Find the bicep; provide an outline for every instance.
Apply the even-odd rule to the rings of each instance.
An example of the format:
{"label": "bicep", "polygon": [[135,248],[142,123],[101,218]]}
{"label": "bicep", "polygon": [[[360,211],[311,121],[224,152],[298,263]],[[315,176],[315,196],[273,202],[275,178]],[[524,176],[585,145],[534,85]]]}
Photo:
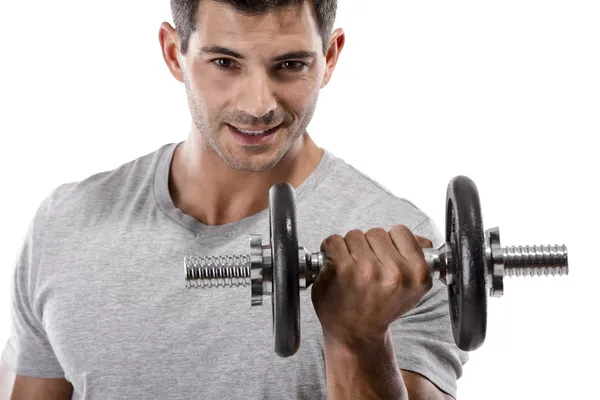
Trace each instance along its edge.
{"label": "bicep", "polygon": [[73,387],[66,379],[60,378],[54,378],[50,379],[24,376],[20,375],[16,375],[14,382],[14,386],[12,390],[12,396],[9,400],[26,400],[42,398],[46,400],[70,400],[72,397]]}
{"label": "bicep", "polygon": [[414,372],[405,370],[400,370],[407,389],[409,399],[420,400],[454,400],[453,397],[442,391],[424,376]]}

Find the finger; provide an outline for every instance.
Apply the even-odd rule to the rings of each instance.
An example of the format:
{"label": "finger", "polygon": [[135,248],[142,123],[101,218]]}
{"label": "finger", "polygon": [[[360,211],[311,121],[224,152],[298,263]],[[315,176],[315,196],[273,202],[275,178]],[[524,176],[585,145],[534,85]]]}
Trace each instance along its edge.
{"label": "finger", "polygon": [[390,236],[395,246],[405,259],[406,259],[410,262],[416,262],[423,253],[421,245],[415,236],[405,225],[395,225],[390,230]]}
{"label": "finger", "polygon": [[390,236],[397,249],[407,261],[410,266],[409,270],[416,284],[420,286],[425,286],[429,287],[431,283],[431,279],[428,266],[425,260],[423,250],[418,240],[406,226],[402,225],[396,225],[390,229]]}
{"label": "finger", "polygon": [[392,240],[389,233],[384,228],[373,228],[366,232],[365,236],[376,257],[383,263],[406,263],[406,261],[397,249]]}
{"label": "finger", "polygon": [[335,268],[346,265],[352,264],[354,261],[343,237],[338,234],[334,234],[326,238],[322,243],[320,248],[325,254],[326,260],[326,264],[332,264],[331,266]]}
{"label": "finger", "polygon": [[422,248],[433,248],[433,244],[431,240],[425,237],[417,235],[414,235],[417,240],[419,244]]}
{"label": "finger", "polygon": [[368,290],[372,282],[381,280],[382,276],[384,276],[385,270],[383,263],[377,258],[366,237],[365,233],[357,229],[348,232],[345,237],[346,243],[355,262],[354,267],[356,269],[349,274],[354,282],[356,284]]}
{"label": "finger", "polygon": [[402,255],[395,246],[389,233],[384,228],[375,228],[368,231],[365,235],[376,256],[380,261],[382,279],[386,282],[392,284],[396,287],[406,287],[411,285],[412,279],[409,263]]}
{"label": "finger", "polygon": [[355,262],[366,261],[372,262],[374,261],[378,261],[376,256],[373,251],[363,232],[357,229],[355,229],[348,232],[344,238],[346,242],[351,255]]}

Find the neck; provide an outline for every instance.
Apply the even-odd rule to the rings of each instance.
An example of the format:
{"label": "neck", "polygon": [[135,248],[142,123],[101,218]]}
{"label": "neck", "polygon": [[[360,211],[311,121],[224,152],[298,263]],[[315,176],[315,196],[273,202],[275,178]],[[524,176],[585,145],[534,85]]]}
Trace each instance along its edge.
{"label": "neck", "polygon": [[196,140],[188,140],[178,146],[174,154],[169,175],[169,190],[175,206],[205,225],[221,225],[237,221],[255,214],[269,207],[268,192],[271,186],[280,182],[288,182],[295,188],[305,181],[318,165],[324,153],[312,140],[306,132],[292,147],[275,167],[268,171],[260,172],[237,171],[231,168],[208,146],[203,146]]}

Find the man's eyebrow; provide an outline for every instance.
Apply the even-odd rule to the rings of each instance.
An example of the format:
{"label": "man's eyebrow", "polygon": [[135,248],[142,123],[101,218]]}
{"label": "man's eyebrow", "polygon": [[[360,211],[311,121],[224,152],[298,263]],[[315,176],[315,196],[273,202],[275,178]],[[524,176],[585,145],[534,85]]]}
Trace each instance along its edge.
{"label": "man's eyebrow", "polygon": [[244,59],[245,57],[239,53],[230,49],[220,46],[208,46],[200,48],[200,52],[205,53],[210,53],[224,55],[240,59]]}
{"label": "man's eyebrow", "polygon": [[318,54],[314,51],[292,51],[294,52],[289,52],[274,58],[273,61],[277,62],[292,59],[305,59],[316,58]]}
{"label": "man's eyebrow", "polygon": [[[208,53],[224,55],[240,59],[246,59],[243,55],[235,51],[222,46],[206,46],[199,49],[203,53]],[[287,60],[292,59],[308,59],[317,57],[317,53],[314,51],[293,51],[278,56],[273,59],[274,62],[278,62]]]}

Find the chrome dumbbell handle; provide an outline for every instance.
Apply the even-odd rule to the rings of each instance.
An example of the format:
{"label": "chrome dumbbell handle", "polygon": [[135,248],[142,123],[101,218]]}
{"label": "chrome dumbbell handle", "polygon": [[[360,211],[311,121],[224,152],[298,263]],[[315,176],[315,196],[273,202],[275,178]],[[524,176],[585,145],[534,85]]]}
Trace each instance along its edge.
{"label": "chrome dumbbell handle", "polygon": [[[272,277],[271,246],[262,244],[261,235],[250,235],[250,253],[246,255],[233,255],[202,257],[184,257],[184,270],[187,287],[221,287],[252,286],[252,305],[261,305],[263,296],[272,294]],[[567,248],[563,245],[546,245],[501,247],[498,227],[486,230],[486,285],[491,296],[500,297],[503,293],[503,276],[543,276],[568,275]],[[449,244],[445,243],[436,249],[428,248],[422,249],[433,279],[440,280],[448,285],[453,284],[455,275],[454,257]],[[298,249],[299,265],[299,289],[307,289],[314,281],[326,259],[325,252],[311,252],[302,246]]]}

